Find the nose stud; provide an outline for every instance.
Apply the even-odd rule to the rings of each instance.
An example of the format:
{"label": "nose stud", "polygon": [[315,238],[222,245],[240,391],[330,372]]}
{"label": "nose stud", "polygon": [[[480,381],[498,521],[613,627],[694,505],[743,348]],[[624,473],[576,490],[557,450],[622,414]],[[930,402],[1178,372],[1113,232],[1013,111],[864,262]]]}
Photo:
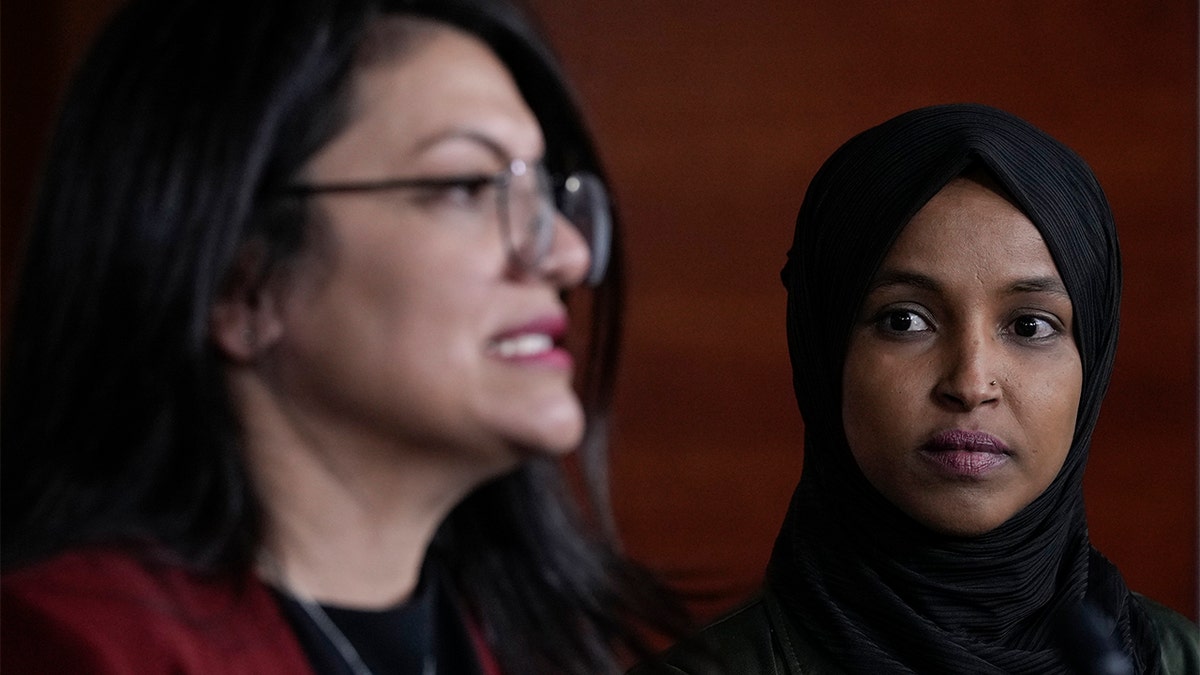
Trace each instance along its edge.
{"label": "nose stud", "polygon": [[997,381],[995,380],[991,380],[989,384],[991,386],[995,386],[997,383]]}

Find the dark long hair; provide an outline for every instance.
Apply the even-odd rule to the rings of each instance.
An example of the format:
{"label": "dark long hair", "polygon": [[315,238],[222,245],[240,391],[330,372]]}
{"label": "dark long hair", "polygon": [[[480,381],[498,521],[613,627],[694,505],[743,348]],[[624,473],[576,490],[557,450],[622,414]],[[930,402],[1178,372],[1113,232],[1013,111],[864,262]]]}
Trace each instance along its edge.
{"label": "dark long hair", "polygon": [[[260,506],[246,476],[237,421],[221,376],[221,359],[209,339],[209,312],[239,252],[252,239],[266,245],[265,270],[305,246],[306,212],[302,207],[263,198],[265,188],[286,182],[345,122],[353,57],[372,23],[388,13],[420,16],[456,26],[487,43],[509,69],[543,129],[550,171],[587,170],[604,175],[571,91],[547,45],[520,10],[500,1],[476,0],[259,0],[253,2],[136,0],[119,13],[94,45],[69,90],[48,155],[28,240],[7,348],[2,418],[3,566],[7,570],[83,544],[121,542],[166,551],[179,563],[212,574],[246,569],[260,538]],[[429,554],[443,564],[478,617],[502,664],[515,672],[603,672],[615,670],[623,650],[645,655],[642,628],[677,631],[682,614],[651,577],[618,553],[606,493],[607,414],[615,371],[621,310],[620,246],[614,246],[610,272],[586,301],[592,323],[579,386],[589,423],[578,461],[587,487],[581,508],[557,461],[535,460],[475,491],[451,513],[436,535]]]}

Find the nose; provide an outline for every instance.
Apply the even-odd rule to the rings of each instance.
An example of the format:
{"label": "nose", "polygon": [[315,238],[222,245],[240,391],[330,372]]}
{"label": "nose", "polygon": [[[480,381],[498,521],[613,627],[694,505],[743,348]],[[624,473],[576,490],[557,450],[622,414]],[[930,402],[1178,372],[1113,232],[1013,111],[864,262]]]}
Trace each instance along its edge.
{"label": "nose", "polygon": [[1003,386],[1000,375],[1002,355],[1000,351],[1003,347],[982,331],[964,332],[945,345],[941,375],[934,389],[934,396],[942,406],[958,411],[971,411],[981,406],[998,402],[1002,396]]}
{"label": "nose", "polygon": [[591,263],[591,253],[587,244],[579,230],[557,211],[554,216],[554,231],[551,246],[538,270],[541,276],[560,288],[570,288],[580,285],[586,277]]}

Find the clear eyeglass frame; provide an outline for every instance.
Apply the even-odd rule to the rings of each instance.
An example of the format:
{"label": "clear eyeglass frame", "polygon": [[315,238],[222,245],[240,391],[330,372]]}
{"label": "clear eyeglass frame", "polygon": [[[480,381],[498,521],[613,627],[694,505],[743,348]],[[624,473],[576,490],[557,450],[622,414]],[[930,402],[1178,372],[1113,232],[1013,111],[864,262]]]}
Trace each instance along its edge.
{"label": "clear eyeglass frame", "polygon": [[573,225],[585,241],[590,253],[590,264],[584,279],[586,285],[595,286],[603,281],[611,254],[612,216],[608,192],[599,177],[587,171],[574,172],[556,181],[541,162],[530,163],[517,159],[510,162],[506,170],[492,175],[481,174],[439,177],[419,177],[288,185],[278,192],[288,196],[305,196],[321,194],[356,193],[410,189],[477,188],[491,184],[495,189],[500,224],[510,256],[529,272],[541,272],[554,241],[556,211]]}

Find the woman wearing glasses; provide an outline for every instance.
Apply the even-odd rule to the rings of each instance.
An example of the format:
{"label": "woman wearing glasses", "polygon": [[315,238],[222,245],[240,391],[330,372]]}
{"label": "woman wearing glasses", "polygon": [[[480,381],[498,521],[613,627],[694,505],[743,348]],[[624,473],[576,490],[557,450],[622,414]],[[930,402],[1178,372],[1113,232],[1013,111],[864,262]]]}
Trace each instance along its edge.
{"label": "woman wearing glasses", "polygon": [[[3,513],[5,672],[601,673],[617,670],[623,651],[645,652],[636,625],[670,629],[679,618],[656,584],[614,550],[601,478],[619,291],[611,217],[594,150],[553,58],[522,17],[504,4],[474,0],[214,3],[134,1],[117,16],[90,53],[65,103],[28,244],[5,370]],[[578,447],[588,504],[577,508],[558,460]]]}

